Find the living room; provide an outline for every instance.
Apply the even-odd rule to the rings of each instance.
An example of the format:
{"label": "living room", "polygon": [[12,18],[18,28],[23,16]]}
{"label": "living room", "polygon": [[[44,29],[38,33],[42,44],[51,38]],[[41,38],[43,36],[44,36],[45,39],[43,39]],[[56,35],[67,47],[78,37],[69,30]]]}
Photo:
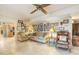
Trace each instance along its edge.
{"label": "living room", "polygon": [[79,21],[78,23],[79,17],[78,19],[79,15],[79,5],[77,4],[10,4],[12,5],[8,4],[4,4],[0,5],[0,39],[1,37],[0,42],[0,54],[24,54],[28,55],[29,54],[34,55],[47,54],[45,55],[56,54],[54,55],[59,54],[61,55],[66,54],[79,54],[78,52],[79,46],[79,27],[78,25]]}

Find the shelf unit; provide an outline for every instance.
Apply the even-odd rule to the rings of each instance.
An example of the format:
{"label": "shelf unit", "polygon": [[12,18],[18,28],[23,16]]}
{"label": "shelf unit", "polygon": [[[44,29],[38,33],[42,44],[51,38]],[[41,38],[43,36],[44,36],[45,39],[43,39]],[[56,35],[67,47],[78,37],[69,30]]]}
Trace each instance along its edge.
{"label": "shelf unit", "polygon": [[17,27],[17,28],[19,32],[25,32],[26,31],[26,27],[24,23],[23,24],[23,20],[18,20]]}
{"label": "shelf unit", "polygon": [[33,27],[35,31],[40,32],[46,32],[50,30],[52,24],[50,23],[41,23],[39,24],[34,24]]}
{"label": "shelf unit", "polygon": [[69,49],[69,32],[63,31],[61,31],[57,33],[57,36],[56,47],[67,49]]}

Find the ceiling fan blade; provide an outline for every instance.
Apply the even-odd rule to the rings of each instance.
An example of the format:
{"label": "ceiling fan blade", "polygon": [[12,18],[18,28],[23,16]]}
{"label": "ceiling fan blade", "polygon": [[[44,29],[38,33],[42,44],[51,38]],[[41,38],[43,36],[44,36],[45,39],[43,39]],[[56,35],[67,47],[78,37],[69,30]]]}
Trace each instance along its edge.
{"label": "ceiling fan blade", "polygon": [[36,9],[29,14],[32,14],[38,10],[39,9]]}
{"label": "ceiling fan blade", "polygon": [[45,14],[47,14],[47,11],[42,8],[40,10]]}
{"label": "ceiling fan blade", "polygon": [[37,7],[38,6],[40,5],[38,4],[32,4]]}
{"label": "ceiling fan blade", "polygon": [[45,7],[46,7],[52,4],[43,4],[40,6]]}

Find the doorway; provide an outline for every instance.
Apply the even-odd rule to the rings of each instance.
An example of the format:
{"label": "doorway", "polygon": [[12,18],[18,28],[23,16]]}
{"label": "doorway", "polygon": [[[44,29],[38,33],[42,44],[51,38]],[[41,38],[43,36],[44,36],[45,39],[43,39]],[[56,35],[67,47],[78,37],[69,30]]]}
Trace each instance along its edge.
{"label": "doorway", "polygon": [[78,21],[77,21],[72,24],[73,30],[72,28],[73,33],[72,31],[73,35],[72,38],[73,36],[72,41],[73,46],[78,46],[79,48],[79,25]]}

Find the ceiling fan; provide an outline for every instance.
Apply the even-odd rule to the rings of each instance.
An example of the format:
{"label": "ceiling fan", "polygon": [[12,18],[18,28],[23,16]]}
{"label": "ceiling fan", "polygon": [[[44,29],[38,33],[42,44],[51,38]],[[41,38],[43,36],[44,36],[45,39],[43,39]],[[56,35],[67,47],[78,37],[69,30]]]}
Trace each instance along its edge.
{"label": "ceiling fan", "polygon": [[47,14],[47,11],[43,8],[49,6],[51,4],[40,4],[42,5],[38,4],[32,4],[37,7],[36,8],[36,9],[31,12],[30,14],[32,14],[39,10],[43,12],[45,14]]}

